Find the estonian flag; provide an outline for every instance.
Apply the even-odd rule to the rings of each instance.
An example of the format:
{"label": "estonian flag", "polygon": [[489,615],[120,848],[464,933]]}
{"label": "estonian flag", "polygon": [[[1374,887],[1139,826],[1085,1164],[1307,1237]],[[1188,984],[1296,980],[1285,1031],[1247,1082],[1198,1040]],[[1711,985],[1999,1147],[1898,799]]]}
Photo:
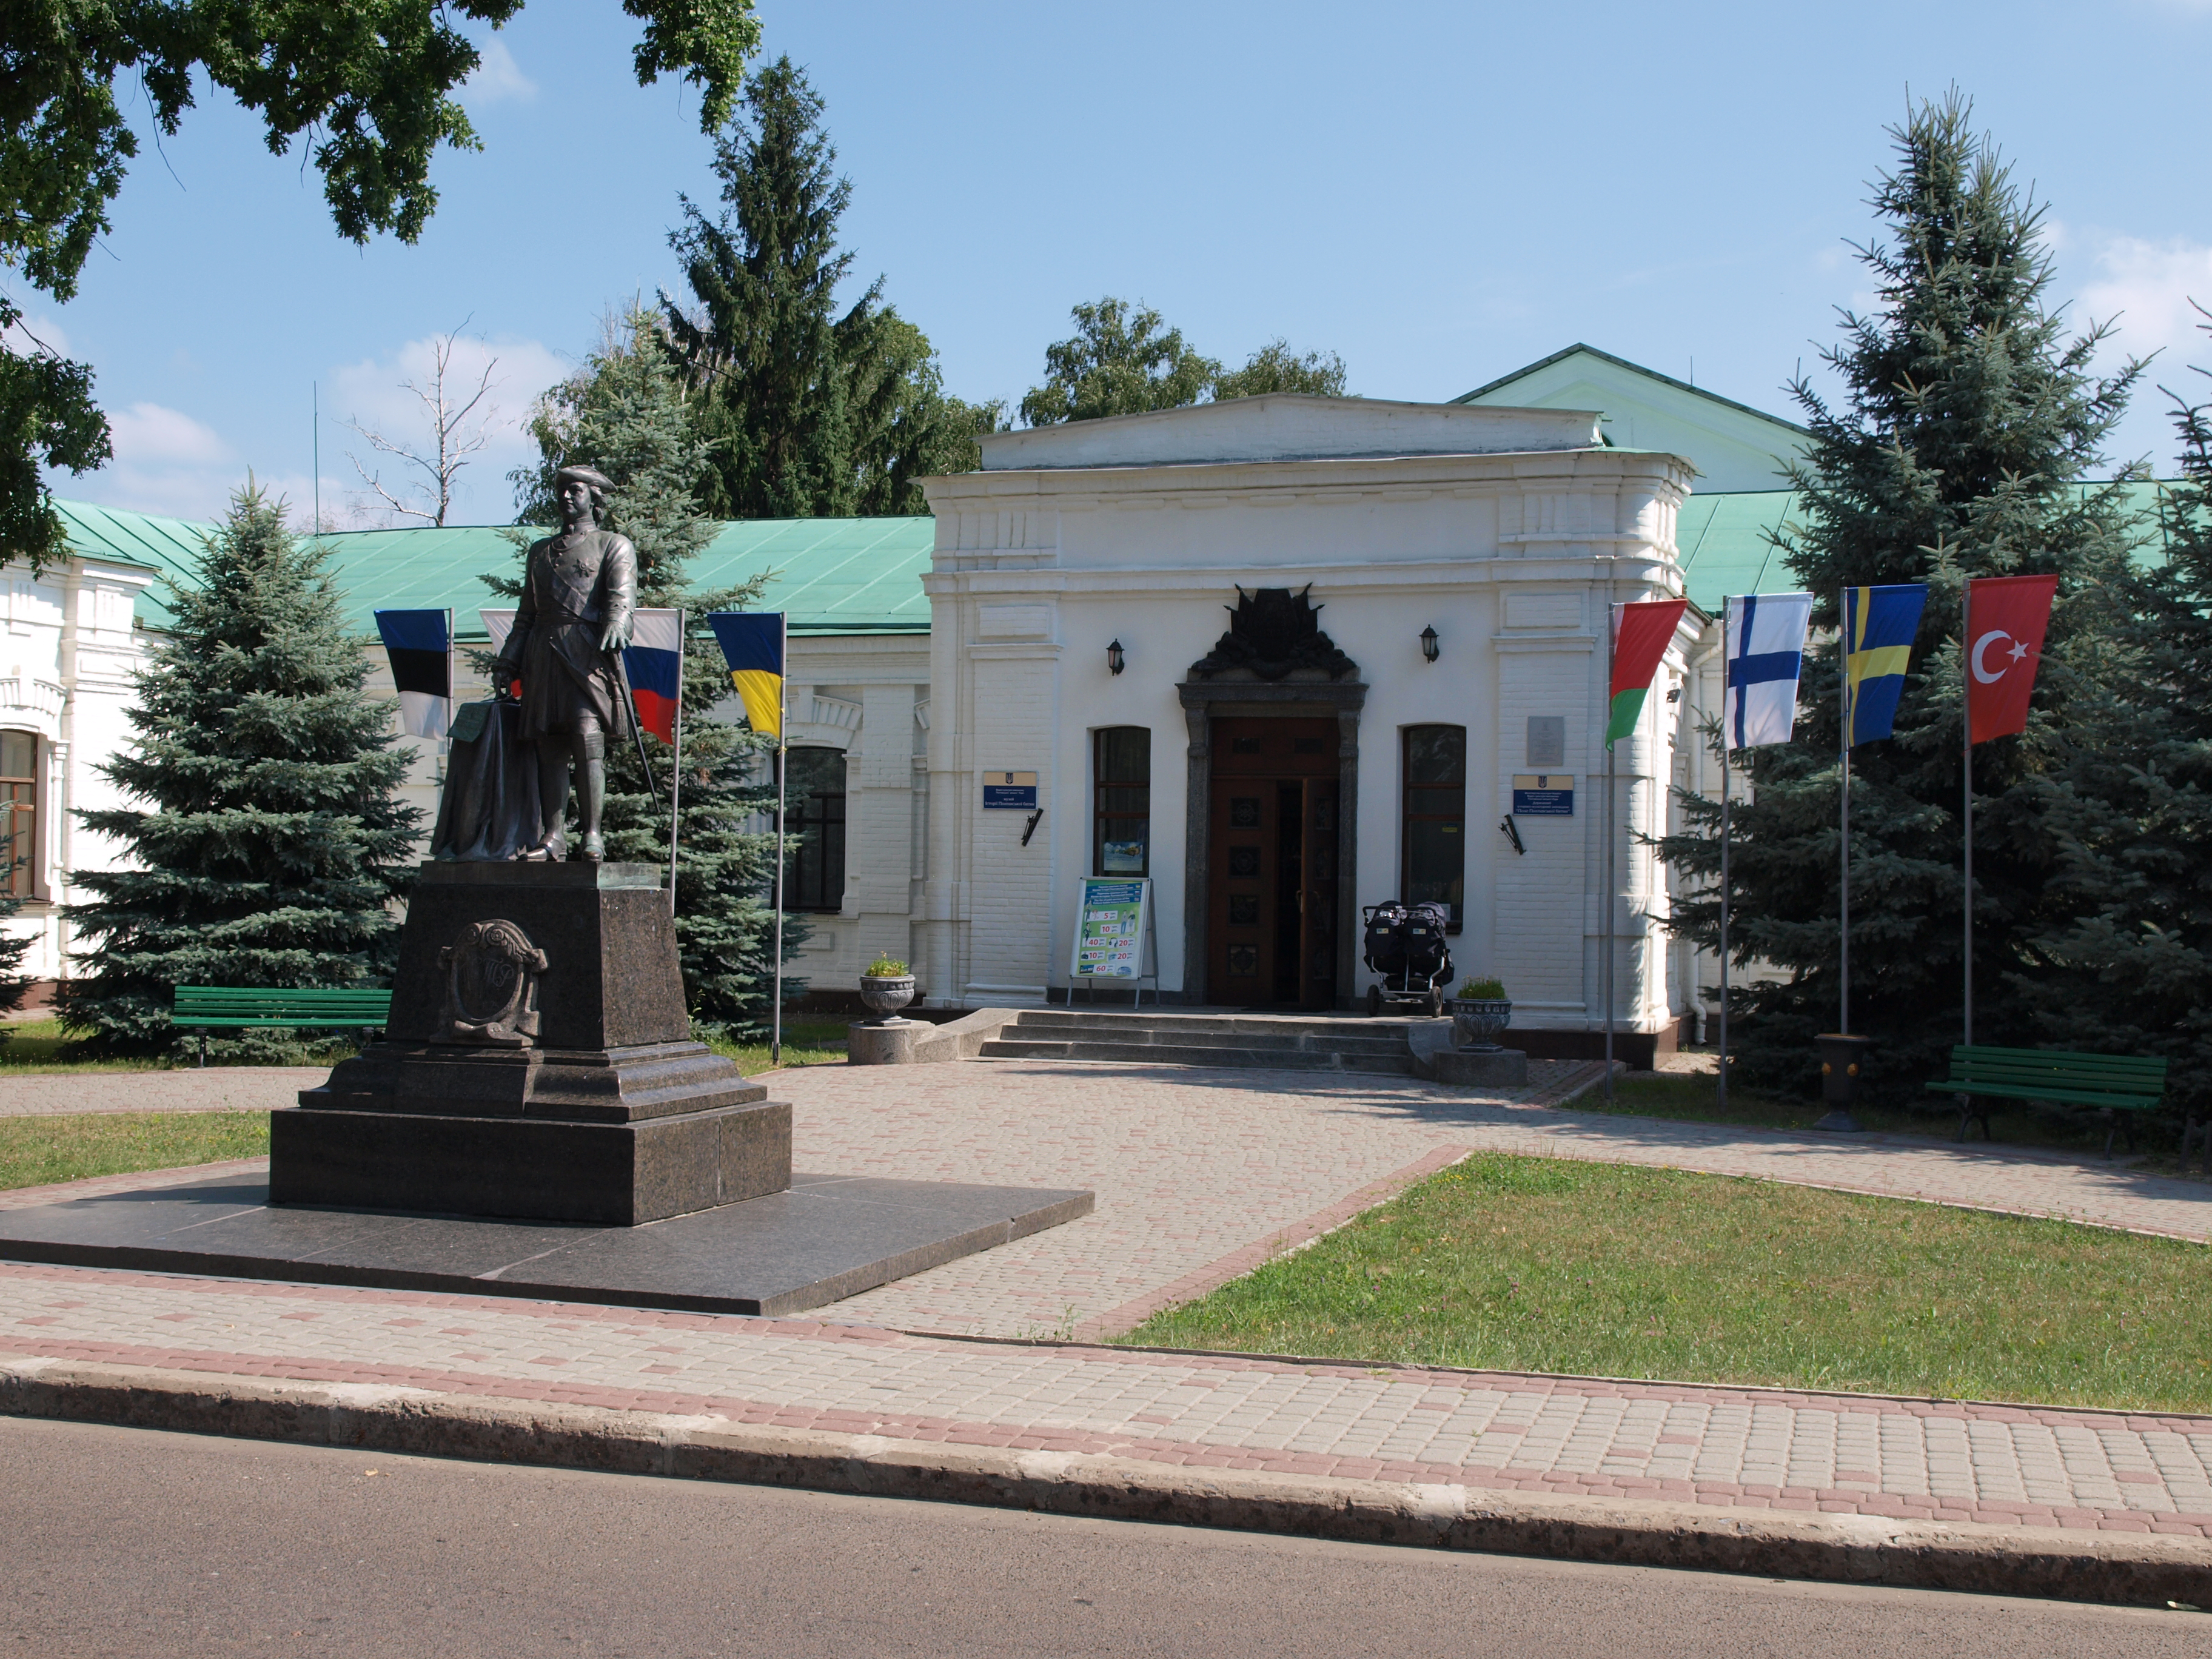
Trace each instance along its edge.
{"label": "estonian flag", "polygon": [[[624,666],[641,726],[669,742],[674,742],[674,727],[680,696],[682,611],[672,609],[641,609],[633,613],[633,644],[623,652]],[[481,609],[480,612],[495,655],[502,650],[518,614],[514,609]],[[519,695],[520,681],[511,689]]]}
{"label": "estonian flag", "polygon": [[640,725],[663,740],[673,744],[680,699],[682,611],[672,609],[641,609],[635,612],[631,645],[623,653],[624,665]]}
{"label": "estonian flag", "polygon": [[751,728],[763,735],[781,738],[784,665],[785,618],[781,613],[714,612],[708,618],[726,659],[733,687],[743,702]]}
{"label": "estonian flag", "polygon": [[1809,592],[1734,596],[1725,599],[1728,647],[1723,728],[1727,748],[1734,750],[1790,741],[1812,600]]}
{"label": "estonian flag", "polygon": [[1924,583],[1844,588],[1843,593],[1846,659],[1846,747],[1890,738],[1913,642],[1928,592]]}
{"label": "estonian flag", "polygon": [[442,610],[378,610],[374,613],[380,636],[389,659],[398,697],[403,730],[410,736],[429,738],[444,737],[449,727],[452,702],[452,663],[449,611]]}

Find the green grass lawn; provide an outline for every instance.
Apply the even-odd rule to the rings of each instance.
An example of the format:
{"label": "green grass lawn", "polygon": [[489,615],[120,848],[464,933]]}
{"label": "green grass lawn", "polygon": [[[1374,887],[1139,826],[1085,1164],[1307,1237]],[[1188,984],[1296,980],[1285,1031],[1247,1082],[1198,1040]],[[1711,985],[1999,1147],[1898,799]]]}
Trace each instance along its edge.
{"label": "green grass lawn", "polygon": [[1162,1313],[1122,1339],[1126,1343],[1482,1368],[2185,1411],[2212,1409],[2212,1346],[2203,1336],[2212,1250],[2201,1245],[1738,1178],[1482,1153],[1202,1299]]}
{"label": "green grass lawn", "polygon": [[[847,1026],[845,1022],[802,1022],[784,1024],[781,1065],[787,1066],[844,1063]],[[770,1046],[764,1042],[748,1044],[714,1043],[715,1050],[734,1060],[747,1076],[770,1070]]]}
{"label": "green grass lawn", "polygon": [[266,1154],[270,1139],[266,1112],[222,1112],[219,1113],[140,1113],[0,1118],[0,1190],[62,1182],[94,1176],[165,1169]]}

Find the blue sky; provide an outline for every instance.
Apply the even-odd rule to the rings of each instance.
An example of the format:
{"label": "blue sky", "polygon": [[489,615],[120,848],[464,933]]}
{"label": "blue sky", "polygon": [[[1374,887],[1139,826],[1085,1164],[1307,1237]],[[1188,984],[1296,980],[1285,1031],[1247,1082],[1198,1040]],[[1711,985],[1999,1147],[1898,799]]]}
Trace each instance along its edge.
{"label": "blue sky", "polygon": [[[2185,297],[2212,302],[2212,220],[2200,109],[2212,0],[2114,0],[2112,4],[1583,5],[1126,3],[1108,7],[762,0],[767,48],[808,68],[854,191],[844,241],[940,351],[951,391],[1018,400],[1076,301],[1112,293],[1154,304],[1202,351],[1235,362],[1273,337],[1342,353],[1358,393],[1448,398],[1578,338],[1775,413],[1791,414],[1781,386],[1867,287],[1845,244],[1871,233],[1864,201],[1907,96],[1957,83],[2051,212],[2061,295],[2078,317],[2122,313],[2124,349],[2165,349],[2154,376],[2180,388],[2200,361]],[[347,417],[405,438],[429,338],[465,326],[462,368],[495,358],[501,425],[465,481],[457,521],[503,520],[528,399],[591,346],[607,308],[673,281],[666,240],[681,192],[714,197],[695,97],[674,82],[641,90],[628,70],[634,29],[613,0],[534,0],[496,43],[468,100],[487,149],[439,159],[440,210],[418,246],[342,244],[301,158],[270,156],[252,121],[215,96],[137,163],[74,303],[26,295],[33,328],[94,365],[118,432],[118,460],[102,473],[54,480],[60,494],[150,511],[208,516],[251,469],[305,509],[315,492],[310,388],[320,385],[322,511],[340,523],[374,522],[346,452],[371,458]],[[2167,464],[2171,433],[2154,389],[2139,400],[2116,449]]]}

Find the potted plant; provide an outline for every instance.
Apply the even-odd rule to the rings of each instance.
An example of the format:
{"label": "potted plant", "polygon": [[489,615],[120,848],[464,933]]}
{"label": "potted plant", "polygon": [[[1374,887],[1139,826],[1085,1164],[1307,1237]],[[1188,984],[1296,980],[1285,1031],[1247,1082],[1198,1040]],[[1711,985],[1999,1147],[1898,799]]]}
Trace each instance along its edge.
{"label": "potted plant", "polygon": [[866,968],[860,977],[860,997],[866,1006],[878,1017],[870,1023],[879,1026],[890,1024],[898,1018],[899,1011],[913,1000],[916,988],[915,978],[906,962],[880,955]]}
{"label": "potted plant", "polygon": [[1512,1007],[1501,981],[1494,977],[1479,979],[1469,976],[1447,1006],[1454,1023],[1454,1036],[1460,1047],[1480,1052],[1498,1052],[1502,1048],[1495,1039],[1510,1026]]}

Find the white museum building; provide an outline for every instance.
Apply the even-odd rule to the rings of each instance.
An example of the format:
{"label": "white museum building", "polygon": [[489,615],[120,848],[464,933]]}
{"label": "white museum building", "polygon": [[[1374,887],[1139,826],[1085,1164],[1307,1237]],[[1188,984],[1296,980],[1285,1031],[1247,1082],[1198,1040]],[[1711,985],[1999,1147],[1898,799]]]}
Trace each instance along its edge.
{"label": "white museum building", "polygon": [[[1395,897],[1447,904],[1457,973],[1503,979],[1521,1032],[1555,1032],[1565,1053],[1595,1039],[1609,940],[1618,1026],[1648,1054],[1697,1018],[1713,969],[1668,934],[1669,878],[1646,842],[1676,822],[1671,790],[1717,785],[1694,724],[1719,702],[1718,595],[1774,583],[1762,532],[1788,508],[1778,471],[1804,437],[1796,427],[1586,347],[1575,347],[1449,404],[1274,395],[984,437],[981,471],[926,480],[929,518],[732,524],[693,568],[701,586],[774,571],[768,605],[790,616],[791,899],[811,932],[793,969],[818,992],[848,990],[878,952],[910,960],[931,1007],[1021,1006],[1066,998],[1083,878],[1143,878],[1153,901],[1144,994],[1170,1004],[1319,1009],[1362,1006],[1374,977],[1360,961],[1361,908]],[[165,613],[143,593],[157,571],[181,574],[194,526],[71,507],[82,557],[10,591],[10,629],[23,658],[0,683],[0,731],[33,737],[37,852],[15,929],[40,932],[34,974],[66,973],[68,875],[112,854],[67,830],[68,809],[106,800],[92,765],[128,734],[128,672]],[[496,529],[362,532],[332,537],[340,582],[389,696],[368,613],[379,605],[452,605],[465,642],[487,592],[474,577],[514,559]],[[1607,605],[1686,594],[1692,599],[1633,737],[1618,747],[1611,860],[1602,835]],[[411,787],[431,803],[438,757],[421,744]],[[1516,779],[1545,778],[1544,810],[1516,813]]]}

